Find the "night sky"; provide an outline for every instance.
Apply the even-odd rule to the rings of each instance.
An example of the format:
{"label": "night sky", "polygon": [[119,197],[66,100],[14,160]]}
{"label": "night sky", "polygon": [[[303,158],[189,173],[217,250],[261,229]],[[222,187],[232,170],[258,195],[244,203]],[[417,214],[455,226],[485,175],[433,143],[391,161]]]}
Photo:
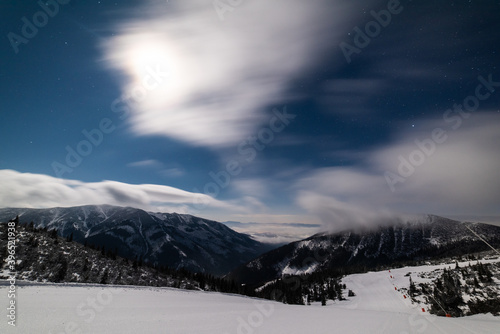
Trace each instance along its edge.
{"label": "night sky", "polygon": [[0,75],[1,116],[0,129],[0,207],[44,207],[107,204],[138,207],[154,211],[189,213],[221,221],[254,222],[239,230],[306,236],[317,231],[319,225],[335,229],[368,224],[400,214],[430,213],[461,219],[500,222],[500,1],[342,1],[338,0],[144,1],[5,1],[1,3]]}

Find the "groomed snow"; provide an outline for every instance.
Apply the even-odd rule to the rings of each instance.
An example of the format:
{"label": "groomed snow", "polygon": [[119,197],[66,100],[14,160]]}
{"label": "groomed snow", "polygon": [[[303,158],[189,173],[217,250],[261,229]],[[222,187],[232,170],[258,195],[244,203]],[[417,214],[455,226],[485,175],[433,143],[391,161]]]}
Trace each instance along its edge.
{"label": "groomed snow", "polygon": [[315,304],[308,306],[297,306],[227,294],[177,290],[168,288],[126,287],[42,284],[24,286],[19,282],[17,293],[17,319],[15,328],[7,324],[7,286],[0,287],[0,299],[4,305],[0,322],[0,333],[93,333],[119,334],[130,333],[179,333],[255,334],[332,333],[479,333],[484,334],[500,332],[500,317],[495,317],[490,314],[459,318],[436,317],[422,311],[420,305],[414,305],[393,287],[408,287],[408,277],[403,276],[409,272],[431,271],[439,266],[409,267],[394,270],[346,276],[343,280],[347,287],[355,292],[356,296],[344,301],[329,302],[325,307]]}

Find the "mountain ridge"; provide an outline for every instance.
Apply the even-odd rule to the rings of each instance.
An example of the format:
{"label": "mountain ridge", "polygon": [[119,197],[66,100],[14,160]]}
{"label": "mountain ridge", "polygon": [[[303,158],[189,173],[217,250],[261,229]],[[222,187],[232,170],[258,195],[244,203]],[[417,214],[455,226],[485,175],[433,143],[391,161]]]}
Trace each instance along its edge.
{"label": "mountain ridge", "polygon": [[6,221],[18,215],[23,223],[33,222],[36,228],[56,229],[61,236],[66,237],[73,235],[73,239],[78,242],[91,244],[116,251],[118,255],[132,259],[137,257],[152,264],[165,265],[176,269],[183,268],[193,271],[205,272],[217,275],[225,274],[235,267],[246,262],[272,248],[271,246],[261,243],[244,234],[237,232],[218,222],[190,215],[174,213],[148,212],[141,209],[108,205],[87,205],[74,207],[61,207],[42,209],[18,208],[8,208],[0,209],[0,221]]}
{"label": "mountain ridge", "polygon": [[500,227],[481,223],[464,223],[433,215],[426,215],[406,220],[402,220],[392,225],[383,224],[374,229],[356,230],[346,230],[336,233],[322,232],[270,251],[264,254],[231,272],[228,277],[238,282],[248,284],[259,284],[289,275],[311,274],[320,271],[349,271],[360,272],[377,268],[386,265],[398,263],[413,263],[433,258],[441,258],[453,256],[458,256],[489,249],[487,245],[465,227],[470,225],[474,231],[496,247],[500,246]]}

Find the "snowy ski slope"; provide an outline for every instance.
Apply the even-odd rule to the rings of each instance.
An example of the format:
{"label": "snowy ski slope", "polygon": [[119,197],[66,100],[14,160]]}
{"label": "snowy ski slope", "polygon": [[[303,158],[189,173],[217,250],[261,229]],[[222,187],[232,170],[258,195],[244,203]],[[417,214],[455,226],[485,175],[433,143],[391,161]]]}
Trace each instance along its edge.
{"label": "snowy ski slope", "polygon": [[[400,289],[409,285],[408,277],[403,276],[409,272],[430,271],[443,266],[426,266],[422,267],[407,267],[388,271],[351,275],[344,278],[343,282],[357,295],[342,302],[329,302],[326,307],[316,304],[309,306],[285,305],[280,303],[234,295],[193,291],[186,291],[168,288],[124,287],[42,284],[17,286],[17,319],[15,328],[7,324],[7,311],[5,306],[0,323],[0,333],[50,333],[54,334],[95,333],[117,334],[138,333],[202,334],[206,333],[229,334],[269,333],[276,334],[307,333],[399,333],[500,333],[500,317],[495,317],[490,314],[459,318],[437,317],[422,311],[422,305],[413,305],[408,298],[404,298]],[[4,306],[8,305],[6,283],[0,289],[0,297]]]}

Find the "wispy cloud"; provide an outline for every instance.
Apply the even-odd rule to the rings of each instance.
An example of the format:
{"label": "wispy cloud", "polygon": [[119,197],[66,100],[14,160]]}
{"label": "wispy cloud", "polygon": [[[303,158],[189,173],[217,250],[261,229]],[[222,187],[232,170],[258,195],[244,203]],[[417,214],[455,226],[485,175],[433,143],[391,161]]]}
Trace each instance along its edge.
{"label": "wispy cloud", "polygon": [[161,167],[163,164],[160,162],[156,160],[152,159],[147,159],[149,160],[144,160],[132,162],[127,164],[128,167]]}
{"label": "wispy cloud", "polygon": [[272,211],[256,197],[240,193],[236,193],[234,197],[229,200],[220,200],[204,194],[190,192],[169,186],[152,184],[130,184],[116,181],[86,182],[52,177],[47,175],[27,173],[22,173],[12,170],[0,170],[0,207],[19,207],[40,208],[106,204],[122,206],[129,206],[157,212],[174,212],[190,214],[220,221],[235,219],[245,221],[254,220],[275,223],[286,223],[294,220],[307,221],[306,217],[280,214]]}
{"label": "wispy cloud", "polygon": [[[348,167],[336,167],[317,169],[296,182],[296,201],[298,205],[319,218],[327,226],[339,229],[355,225],[364,225],[383,220],[391,219],[394,213],[432,213],[457,217],[473,215],[480,216],[488,215],[499,216],[500,179],[497,174],[500,167],[500,115],[493,113],[475,113],[463,122],[460,128],[453,130],[442,119],[422,121],[419,130],[403,132],[393,143],[367,154],[362,166],[358,168]],[[414,141],[428,139],[435,128],[443,128],[448,136],[446,142],[437,144],[433,154],[426,156],[422,163],[414,166],[413,173],[395,185],[395,191],[391,191],[384,174],[387,170],[397,174],[401,163],[400,156],[408,160],[410,155],[419,148]]]}
{"label": "wispy cloud", "polygon": [[374,79],[362,78],[360,79],[340,79],[332,80],[323,85],[323,91],[320,100],[323,104],[328,112],[332,113],[348,115],[358,114],[362,114],[373,111],[370,106],[376,98],[380,96],[380,93],[386,89],[388,85],[385,79]]}
{"label": "wispy cloud", "polygon": [[179,168],[167,168],[169,169],[164,169],[159,172],[160,174],[161,175],[167,177],[179,177],[185,175],[185,171],[183,169]]}
{"label": "wispy cloud", "polygon": [[131,104],[130,125],[137,135],[159,135],[171,137],[194,145],[215,147],[232,146],[250,133],[264,120],[262,112],[268,105],[285,103],[287,96],[287,90],[291,80],[314,65],[327,49],[337,44],[340,39],[338,27],[345,23],[354,4],[340,0],[326,3],[322,1],[279,0],[275,1],[254,0],[245,2],[223,23],[210,3],[177,2],[166,10],[164,4],[156,1],[147,1],[144,5],[144,10],[138,11],[136,17],[119,25],[116,35],[102,44],[105,64],[126,76],[121,84],[124,92],[133,91],[134,87],[140,86],[150,71],[157,68],[167,73],[167,83],[147,93],[147,97],[140,100],[136,99]]}
{"label": "wispy cloud", "polygon": [[131,206],[151,210],[163,209],[169,212],[175,211],[177,212],[192,213],[196,212],[196,203],[203,203],[208,213],[214,210],[220,211],[237,212],[241,211],[240,207],[213,198],[204,194],[194,193],[163,185],[143,184],[130,184],[114,181],[86,182],[57,178],[46,175],[16,172],[12,170],[0,170],[0,182],[2,186],[0,193],[0,202],[2,207],[31,207],[36,208],[62,206],[71,206],[91,204],[107,204],[123,206]]}
{"label": "wispy cloud", "polygon": [[161,162],[157,160],[153,159],[148,159],[132,162],[127,164],[128,167],[137,168],[146,168],[155,170],[157,174],[161,175],[163,177],[169,178],[173,178],[180,177],[185,175],[185,171],[181,168],[177,167],[168,168]]}

